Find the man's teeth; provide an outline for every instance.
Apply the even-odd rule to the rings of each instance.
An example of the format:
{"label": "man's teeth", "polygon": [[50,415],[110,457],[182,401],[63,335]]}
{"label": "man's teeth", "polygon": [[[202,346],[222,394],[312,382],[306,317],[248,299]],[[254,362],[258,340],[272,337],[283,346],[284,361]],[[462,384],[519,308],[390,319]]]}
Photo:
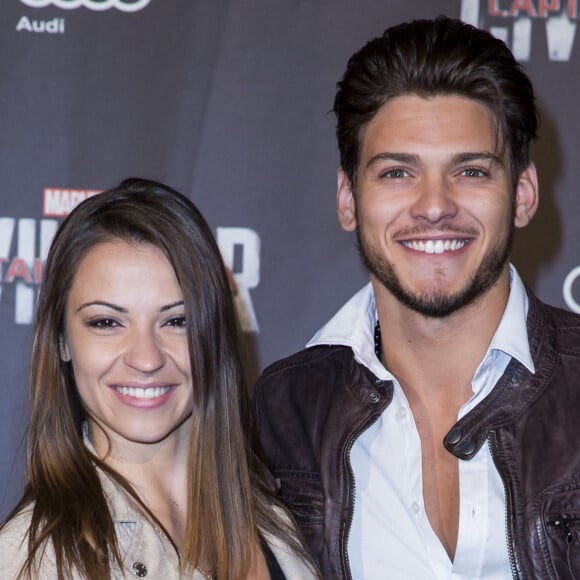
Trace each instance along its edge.
{"label": "man's teeth", "polygon": [[413,249],[414,250],[424,252],[428,254],[440,254],[446,251],[455,251],[465,246],[467,242],[466,240],[429,240],[425,241],[422,240],[418,241],[407,241],[403,242],[404,245]]}
{"label": "man's teeth", "polygon": [[151,399],[159,397],[165,394],[171,389],[168,385],[164,387],[145,388],[123,387],[114,387],[118,392],[123,395],[141,399]]}

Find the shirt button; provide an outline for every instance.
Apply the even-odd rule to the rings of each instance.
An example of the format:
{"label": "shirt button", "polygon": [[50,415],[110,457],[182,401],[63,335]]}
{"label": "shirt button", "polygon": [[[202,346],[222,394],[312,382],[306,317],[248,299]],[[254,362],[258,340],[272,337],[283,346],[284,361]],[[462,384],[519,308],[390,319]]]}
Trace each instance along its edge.
{"label": "shirt button", "polygon": [[411,509],[413,513],[417,514],[419,512],[420,508],[418,503],[417,502],[413,502],[411,505]]}
{"label": "shirt button", "polygon": [[134,573],[137,577],[143,577],[147,576],[147,568],[143,563],[139,562],[135,562],[132,566],[132,569]]}
{"label": "shirt button", "polygon": [[407,412],[405,408],[401,406],[397,412],[397,414],[398,418],[403,419],[405,419],[407,415]]}

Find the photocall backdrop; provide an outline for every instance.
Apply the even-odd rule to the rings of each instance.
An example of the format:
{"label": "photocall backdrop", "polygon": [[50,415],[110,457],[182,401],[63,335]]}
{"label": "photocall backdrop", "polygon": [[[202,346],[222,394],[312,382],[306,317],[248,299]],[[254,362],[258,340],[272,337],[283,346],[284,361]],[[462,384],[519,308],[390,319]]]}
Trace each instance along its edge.
{"label": "photocall backdrop", "polygon": [[517,234],[514,263],[543,300],[580,312],[579,201],[577,183],[580,176],[580,51],[578,35],[579,0],[353,0],[2,0],[0,7],[0,322],[0,443],[0,516],[5,514],[20,493],[23,467],[22,437],[27,417],[27,376],[33,314],[44,255],[60,221],[79,201],[132,175],[161,180],[188,195],[199,207],[212,227],[238,285],[237,305],[244,327],[252,378],[267,364],[302,347],[313,334],[367,279],[354,247],[353,238],[338,227],[335,211],[337,153],[331,109],[336,84],[351,53],[389,26],[404,20],[447,14],[486,29],[505,40],[534,80],[542,116],[541,137],[532,154],[540,173],[541,209],[531,226]]}

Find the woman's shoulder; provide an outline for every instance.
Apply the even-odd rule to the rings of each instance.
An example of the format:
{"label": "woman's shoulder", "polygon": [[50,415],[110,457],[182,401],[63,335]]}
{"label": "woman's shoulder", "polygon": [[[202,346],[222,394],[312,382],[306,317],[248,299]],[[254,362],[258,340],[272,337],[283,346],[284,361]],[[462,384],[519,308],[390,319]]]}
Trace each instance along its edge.
{"label": "woman's shoulder", "polygon": [[[279,537],[264,530],[261,531],[262,536],[267,543],[270,549],[274,555],[287,580],[316,580],[318,577],[307,562],[298,554],[283,540]],[[272,510],[278,520],[282,525],[296,534],[298,534],[297,528],[294,522],[287,512],[279,506],[272,506]]]}
{"label": "woman's shoulder", "polygon": [[[28,556],[28,536],[33,510],[33,505],[29,505],[18,512],[3,524],[0,530],[0,578],[13,579],[17,578]],[[57,579],[54,552],[50,543],[42,549],[39,564],[33,568],[32,577],[47,580]]]}
{"label": "woman's shoulder", "polygon": [[317,576],[311,568],[309,564],[303,559],[285,543],[278,538],[264,532],[264,538],[282,571],[286,580],[316,580]]}
{"label": "woman's shoulder", "polygon": [[33,506],[31,505],[24,508],[5,521],[0,528],[0,546],[4,546],[16,542],[22,543],[24,541],[30,525],[33,510]]}
{"label": "woman's shoulder", "polygon": [[3,524],[0,530],[0,578],[16,578],[19,571],[25,561],[28,554],[28,534],[33,510],[32,505],[21,510]]}

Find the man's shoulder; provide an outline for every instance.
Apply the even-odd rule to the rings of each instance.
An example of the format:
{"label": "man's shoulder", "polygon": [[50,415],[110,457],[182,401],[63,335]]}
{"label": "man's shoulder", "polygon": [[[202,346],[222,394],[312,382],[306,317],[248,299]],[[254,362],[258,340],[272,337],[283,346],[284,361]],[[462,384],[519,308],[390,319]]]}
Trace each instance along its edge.
{"label": "man's shoulder", "polygon": [[352,350],[348,346],[325,345],[310,347],[278,361],[266,368],[256,383],[253,396],[257,408],[273,407],[277,409],[284,407],[288,410],[296,408],[305,409],[312,409],[332,403],[341,404],[345,396],[350,397],[353,370],[359,366],[355,363]]}
{"label": "man's shoulder", "polygon": [[567,329],[565,328],[580,330],[580,314],[576,313],[554,306],[546,304],[543,304],[545,308],[550,310],[559,328]]}
{"label": "man's shoulder", "polygon": [[560,356],[565,357],[572,361],[577,367],[577,361],[580,361],[580,315],[557,308],[553,308],[553,315],[555,322],[555,326],[558,333],[558,349]]}
{"label": "man's shoulder", "polygon": [[339,372],[345,369],[352,363],[353,355],[350,347],[339,345],[321,345],[307,348],[271,364],[265,369],[259,378],[256,387],[257,389],[264,385],[273,386],[279,384],[290,385],[298,387],[314,380],[318,380],[322,376],[328,376],[328,371],[332,369],[333,373]]}
{"label": "man's shoulder", "polygon": [[[330,417],[331,409],[342,415],[347,407],[353,413],[375,412],[390,401],[391,391],[386,386],[386,381],[377,378],[370,369],[356,360],[351,347],[343,345],[321,345],[310,347],[291,356],[274,363],[268,367],[257,381],[254,392],[254,402],[256,410],[269,408],[277,413],[316,413],[321,409],[325,409]],[[384,404],[378,406],[379,401]]]}
{"label": "man's shoulder", "polygon": [[564,349],[569,354],[574,354],[580,358],[580,314],[575,313],[542,302],[538,299],[536,299],[540,310],[543,315],[537,319],[539,325],[544,326],[544,318],[549,317],[553,323],[549,327],[555,333],[560,349]]}

